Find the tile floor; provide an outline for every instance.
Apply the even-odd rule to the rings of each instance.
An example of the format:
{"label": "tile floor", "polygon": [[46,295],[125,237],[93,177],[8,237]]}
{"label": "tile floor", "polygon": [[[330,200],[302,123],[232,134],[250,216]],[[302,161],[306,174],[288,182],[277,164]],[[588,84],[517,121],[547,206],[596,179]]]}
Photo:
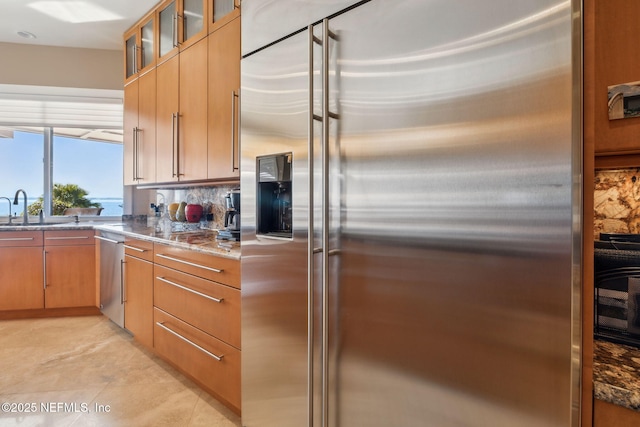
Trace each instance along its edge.
{"label": "tile floor", "polygon": [[0,321],[0,426],[60,426],[69,427],[107,426],[234,427],[241,427],[240,418],[174,369],[133,340],[131,336],[103,316],[56,318]]}

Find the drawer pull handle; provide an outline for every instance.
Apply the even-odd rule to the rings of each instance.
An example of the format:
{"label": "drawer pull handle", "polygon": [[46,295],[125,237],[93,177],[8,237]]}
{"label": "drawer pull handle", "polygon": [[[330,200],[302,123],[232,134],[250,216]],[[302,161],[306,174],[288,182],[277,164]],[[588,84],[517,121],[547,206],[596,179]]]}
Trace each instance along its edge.
{"label": "drawer pull handle", "polygon": [[90,237],[84,236],[67,236],[63,237],[46,237],[45,240],[63,240],[82,239],[87,239]]}
{"label": "drawer pull handle", "polygon": [[181,289],[192,293],[202,297],[213,301],[218,303],[222,303],[224,299],[222,298],[218,299],[205,294],[194,290],[171,281],[163,277],[156,277],[156,279]]}
{"label": "drawer pull handle", "polygon": [[221,273],[225,270],[204,266],[199,264],[193,263],[187,261],[172,257],[162,254],[157,254],[158,257],[177,262],[196,267],[204,269],[218,273]]}
{"label": "drawer pull handle", "polygon": [[94,239],[96,239],[104,241],[115,244],[119,244],[123,243],[122,241],[118,241],[113,239],[106,238],[101,236],[94,236]]}
{"label": "drawer pull handle", "polygon": [[134,250],[135,251],[143,253],[148,251],[147,250],[138,248],[136,247],[125,244],[123,246],[128,249]]}
{"label": "drawer pull handle", "polygon": [[172,334],[178,338],[189,344],[206,354],[218,361],[222,361],[224,355],[216,355],[210,352],[197,344],[186,338],[164,325],[164,322],[156,322],[156,325],[162,328],[168,332]]}
{"label": "drawer pull handle", "polygon": [[30,238],[0,238],[0,241],[32,241],[35,239],[32,237],[28,237]]}

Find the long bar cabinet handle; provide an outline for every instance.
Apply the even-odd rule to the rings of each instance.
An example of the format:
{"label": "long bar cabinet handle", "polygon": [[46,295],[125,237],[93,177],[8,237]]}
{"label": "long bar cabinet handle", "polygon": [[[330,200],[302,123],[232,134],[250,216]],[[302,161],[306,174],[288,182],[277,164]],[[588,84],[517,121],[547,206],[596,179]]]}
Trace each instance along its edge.
{"label": "long bar cabinet handle", "polygon": [[136,161],[136,157],[137,145],[136,141],[137,137],[137,127],[133,127],[132,130],[132,177],[134,181],[137,180]]}
{"label": "long bar cabinet handle", "polygon": [[125,244],[123,246],[128,249],[136,251],[142,253],[146,252],[149,250],[139,248]]}
{"label": "long bar cabinet handle", "polygon": [[43,289],[46,290],[47,286],[47,259],[46,254],[47,256],[47,251],[44,251],[43,249]]}
{"label": "long bar cabinet handle", "polygon": [[172,176],[175,177],[177,176],[176,167],[176,129],[177,113],[172,113]]}
{"label": "long bar cabinet handle", "polygon": [[221,269],[217,269],[212,267],[205,266],[187,261],[176,258],[162,254],[157,254],[158,257],[169,260],[177,262],[196,267],[204,269],[218,273],[221,273],[225,270]]}
{"label": "long bar cabinet handle", "polygon": [[0,238],[0,241],[32,241],[35,239],[32,237],[28,237],[23,238]]}
{"label": "long bar cabinet handle", "polygon": [[239,96],[235,89],[232,91],[231,114],[231,159],[232,173],[239,169],[235,164],[236,159],[235,155],[236,137],[235,139],[236,131],[236,100]]}
{"label": "long bar cabinet handle", "polygon": [[187,287],[174,282],[167,279],[166,278],[157,276],[156,279],[175,287],[189,292],[202,297],[213,301],[217,303],[222,303],[224,299],[222,298],[216,298],[194,290]]}
{"label": "long bar cabinet handle", "polygon": [[87,236],[66,236],[62,237],[46,237],[45,240],[66,240],[85,239],[89,239],[89,237]]}
{"label": "long bar cabinet handle", "polygon": [[123,243],[123,242],[107,238],[100,236],[94,236],[94,240],[95,239],[106,241],[110,243],[119,244]]}
{"label": "long bar cabinet handle", "polygon": [[156,325],[160,327],[178,338],[191,345],[197,349],[218,361],[222,361],[224,355],[217,355],[205,349],[199,345],[188,339],[164,325],[164,322],[156,322]]}
{"label": "long bar cabinet handle", "polygon": [[127,263],[123,260],[120,260],[120,275],[121,295],[121,304],[123,304],[126,302],[124,276],[124,271],[125,263]]}

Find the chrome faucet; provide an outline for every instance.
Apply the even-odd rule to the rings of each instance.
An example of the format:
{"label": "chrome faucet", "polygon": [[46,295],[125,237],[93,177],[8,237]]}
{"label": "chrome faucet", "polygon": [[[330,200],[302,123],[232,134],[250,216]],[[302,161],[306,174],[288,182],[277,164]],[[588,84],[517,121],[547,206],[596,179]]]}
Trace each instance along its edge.
{"label": "chrome faucet", "polygon": [[4,199],[8,201],[9,205],[8,224],[11,225],[12,221],[12,214],[11,207],[12,203],[10,199],[6,197],[0,197],[0,199]]}
{"label": "chrome faucet", "polygon": [[16,191],[15,197],[13,203],[14,205],[18,205],[18,201],[19,193],[22,192],[23,196],[23,202],[24,206],[23,215],[23,225],[28,225],[28,221],[27,200],[27,195],[25,191],[21,189],[20,189]]}

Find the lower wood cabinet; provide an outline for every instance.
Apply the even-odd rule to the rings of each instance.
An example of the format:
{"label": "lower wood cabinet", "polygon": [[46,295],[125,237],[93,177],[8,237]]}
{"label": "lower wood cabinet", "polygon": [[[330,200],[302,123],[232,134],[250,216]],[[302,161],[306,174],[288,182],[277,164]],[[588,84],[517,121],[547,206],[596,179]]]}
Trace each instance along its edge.
{"label": "lower wood cabinet", "polygon": [[154,248],[154,349],[162,357],[170,362],[237,413],[241,413],[240,378],[240,268],[238,260],[231,259],[170,246],[157,244]]}
{"label": "lower wood cabinet", "polygon": [[154,308],[154,349],[163,357],[204,387],[211,393],[238,413],[240,413],[241,398],[240,391],[240,366],[241,362],[239,350],[177,318],[157,308]]}
{"label": "lower wood cabinet", "polygon": [[153,348],[153,262],[153,243],[133,239],[125,239],[124,288],[125,328],[131,332],[136,340],[149,348]]}
{"label": "lower wood cabinet", "polygon": [[45,280],[44,289],[45,293],[44,300],[44,308],[50,308],[83,307],[94,306],[96,299],[96,283],[94,231],[90,230],[64,231],[44,231],[44,257]]}
{"label": "lower wood cabinet", "polygon": [[44,290],[42,240],[42,232],[36,231],[34,232],[6,232],[0,233],[0,310],[40,309],[44,307]]}
{"label": "lower wood cabinet", "polygon": [[61,230],[57,231],[14,231],[0,232],[0,311],[28,310],[58,308],[95,307],[96,303],[94,230]]}
{"label": "lower wood cabinet", "polygon": [[640,412],[636,411],[617,405],[597,399],[594,399],[593,422],[593,427],[636,427],[640,425]]}

